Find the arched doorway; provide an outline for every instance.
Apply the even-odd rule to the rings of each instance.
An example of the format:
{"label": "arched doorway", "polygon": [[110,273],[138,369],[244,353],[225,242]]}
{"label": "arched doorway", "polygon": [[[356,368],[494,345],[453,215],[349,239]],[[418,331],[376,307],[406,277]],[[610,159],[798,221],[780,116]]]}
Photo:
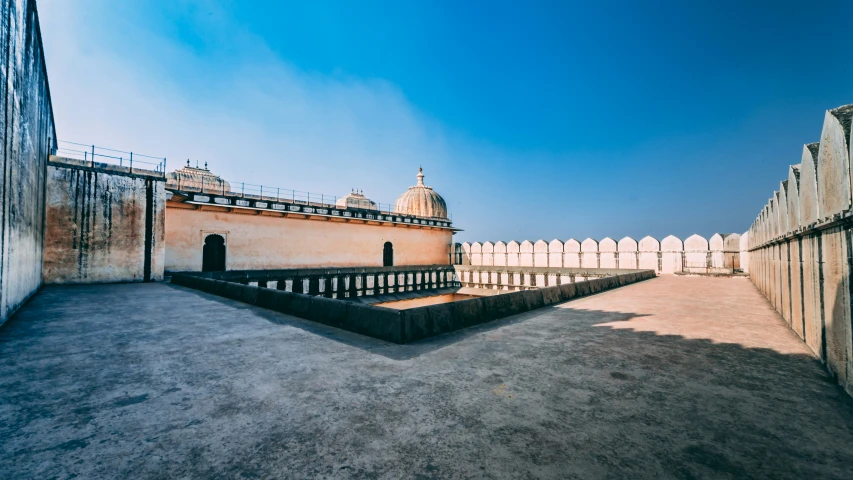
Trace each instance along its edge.
{"label": "arched doorway", "polygon": [[203,259],[202,272],[225,271],[226,248],[225,244],[225,240],[223,236],[216,234],[212,234],[205,237],[203,249]]}
{"label": "arched doorway", "polygon": [[383,250],[383,266],[393,266],[393,247],[391,242],[385,242]]}

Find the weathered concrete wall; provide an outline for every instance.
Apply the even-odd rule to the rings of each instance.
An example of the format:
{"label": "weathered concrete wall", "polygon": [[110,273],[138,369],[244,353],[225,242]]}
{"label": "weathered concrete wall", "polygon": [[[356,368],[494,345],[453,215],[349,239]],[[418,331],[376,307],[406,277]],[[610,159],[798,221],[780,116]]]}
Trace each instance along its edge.
{"label": "weathered concrete wall", "polygon": [[849,393],[853,394],[853,316],[851,312],[851,273],[853,269],[853,199],[851,191],[851,121],[853,117],[853,106],[847,105],[825,112],[820,142],[804,145],[800,164],[789,167],[786,178],[759,214],[747,234],[751,279],[793,330],[827,366]]}
{"label": "weathered concrete wall", "polygon": [[321,221],[260,214],[251,210],[229,212],[227,208],[207,207],[200,209],[187,209],[185,204],[170,202],[167,209],[166,228],[166,251],[165,268],[169,271],[201,271],[204,240],[209,234],[220,234],[226,241],[226,270],[276,269],[300,267],[315,267],[382,266],[384,242],[393,243],[393,265],[450,264],[449,248],[453,235],[450,230],[378,225],[352,222]]}
{"label": "weathered concrete wall", "polygon": [[48,167],[46,227],[47,231],[44,256],[44,282],[54,284],[77,283],[123,282],[162,280],[165,252],[165,180],[162,174],[123,167],[52,157]]}
{"label": "weathered concrete wall", "polygon": [[0,144],[3,166],[0,176],[0,325],[36,290],[42,283],[42,259],[44,236],[45,169],[48,155],[56,137],[38,18],[34,0],[0,0],[0,63],[0,77],[3,93],[0,103]]}
{"label": "weathered concrete wall", "polygon": [[639,242],[627,236],[617,242],[610,238],[604,238],[600,242],[588,237],[582,243],[572,238],[564,242],[556,239],[549,242],[524,240],[520,243],[516,241],[505,242],[465,243],[454,245],[454,263],[459,265],[492,266],[527,266],[561,268],[591,268],[650,269],[659,274],[668,274],[684,272],[707,273],[730,273],[735,270],[748,271],[748,256],[746,234],[715,234],[709,241],[698,235],[691,236],[684,242],[673,236],[666,237],[662,242],[650,237],[645,237]]}

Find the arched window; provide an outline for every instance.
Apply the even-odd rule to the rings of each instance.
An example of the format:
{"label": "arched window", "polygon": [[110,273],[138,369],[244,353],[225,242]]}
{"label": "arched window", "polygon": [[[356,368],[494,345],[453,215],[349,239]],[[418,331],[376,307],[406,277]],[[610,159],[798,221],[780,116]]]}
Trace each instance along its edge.
{"label": "arched window", "polygon": [[393,247],[391,242],[385,242],[383,250],[383,266],[393,266]]}
{"label": "arched window", "polygon": [[225,244],[225,240],[223,236],[216,234],[206,236],[203,248],[203,259],[202,272],[225,271],[226,248]]}

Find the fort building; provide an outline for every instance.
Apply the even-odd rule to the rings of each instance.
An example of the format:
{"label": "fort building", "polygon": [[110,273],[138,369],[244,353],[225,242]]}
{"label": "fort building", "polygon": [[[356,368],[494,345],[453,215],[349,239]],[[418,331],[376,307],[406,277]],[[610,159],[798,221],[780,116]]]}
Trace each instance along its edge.
{"label": "fort building", "polygon": [[444,201],[435,191],[422,186],[422,173],[418,174],[421,185],[415,192],[423,191],[435,206],[432,210],[425,209],[423,199],[410,188],[401,198],[413,198],[412,202],[398,200],[394,211],[381,211],[375,203],[356,191],[337,200],[327,202],[284,197],[272,190],[250,194],[232,190],[229,184],[206,169],[185,167],[171,175],[166,185],[165,269],[169,271],[200,271],[335,267],[450,264],[452,254],[452,236],[456,229],[448,218]]}
{"label": "fort building", "polygon": [[553,239],[483,239],[461,242],[443,196],[425,183],[423,168],[390,207],[356,189],[343,196],[318,195],[221,179],[207,164],[168,169],[167,159],[58,140],[35,0],[0,0],[3,28],[0,79],[7,91],[0,105],[3,165],[0,199],[0,469],[3,478],[340,477],[644,477],[853,478],[853,260],[853,105],[838,106],[815,117],[816,138],[791,155],[791,165],[779,172],[780,183],[746,231],[711,235],[590,237],[583,232],[553,231]]}

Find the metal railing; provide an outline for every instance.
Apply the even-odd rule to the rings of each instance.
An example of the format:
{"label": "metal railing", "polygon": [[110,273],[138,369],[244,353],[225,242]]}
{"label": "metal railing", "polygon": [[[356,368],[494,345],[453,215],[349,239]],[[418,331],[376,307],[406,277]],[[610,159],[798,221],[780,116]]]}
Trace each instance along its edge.
{"label": "metal railing", "polygon": [[[392,204],[374,202],[367,200],[350,202],[345,206],[337,207],[337,201],[343,197],[241,182],[229,184],[230,189],[224,188],[227,182],[220,180],[205,186],[204,176],[201,177],[201,186],[183,184],[182,176],[178,175],[176,185],[178,190],[244,198],[265,201],[290,203],[323,208],[345,207],[373,211],[386,215],[398,215]],[[166,177],[167,159],[148,155],[68,141],[59,140],[54,153],[58,156],[82,160],[93,164],[97,162],[116,164],[123,167],[151,170]],[[430,217],[418,215],[417,217],[443,221],[452,220],[452,214],[447,218]]]}
{"label": "metal railing", "polygon": [[166,158],[147,155],[74,142],[59,140],[54,155],[81,160],[94,164],[95,162],[115,164],[129,168],[132,172],[134,168],[149,170],[160,173],[165,177],[166,173]]}
{"label": "metal railing", "polygon": [[[392,204],[371,202],[367,200],[351,201],[346,206],[338,206],[337,201],[345,197],[308,192],[241,182],[227,182],[230,188],[226,188],[226,181],[215,181],[206,186],[204,177],[201,178],[201,185],[185,185],[179,176],[175,183],[177,190],[227,196],[235,196],[248,199],[275,202],[282,202],[324,208],[351,208],[375,211],[385,215],[399,215]],[[418,215],[417,217],[443,221],[452,220],[452,214],[446,218],[430,217]]]}

